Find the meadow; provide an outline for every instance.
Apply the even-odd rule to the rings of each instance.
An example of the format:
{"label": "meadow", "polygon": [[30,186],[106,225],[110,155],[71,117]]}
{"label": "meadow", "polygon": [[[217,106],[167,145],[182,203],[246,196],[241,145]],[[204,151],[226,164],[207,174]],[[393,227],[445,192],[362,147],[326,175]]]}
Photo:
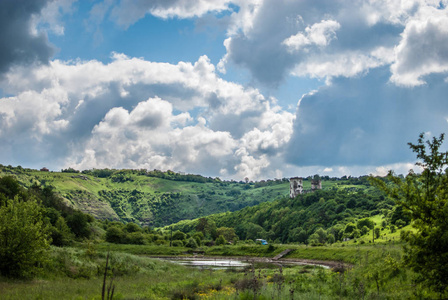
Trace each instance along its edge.
{"label": "meadow", "polygon": [[107,252],[110,252],[110,262],[107,271],[106,287],[114,286],[113,299],[406,299],[435,296],[412,282],[414,274],[401,265],[401,245],[396,244],[356,245],[312,247],[297,245],[272,245],[271,249],[267,246],[244,244],[233,246],[211,247],[205,251],[205,256],[262,257],[272,257],[285,248],[293,248],[293,252],[287,256],[288,260],[298,259],[337,260],[346,264],[336,265],[330,269],[309,265],[291,265],[286,266],[272,265],[263,267],[255,263],[248,267],[241,269],[218,270],[191,268],[150,257],[151,255],[192,257],[187,248],[177,247],[134,245],[112,245],[107,243],[91,244],[78,243],[75,247],[51,248],[51,258],[41,269],[40,275],[31,280],[5,279],[0,280],[0,299],[101,299]]}

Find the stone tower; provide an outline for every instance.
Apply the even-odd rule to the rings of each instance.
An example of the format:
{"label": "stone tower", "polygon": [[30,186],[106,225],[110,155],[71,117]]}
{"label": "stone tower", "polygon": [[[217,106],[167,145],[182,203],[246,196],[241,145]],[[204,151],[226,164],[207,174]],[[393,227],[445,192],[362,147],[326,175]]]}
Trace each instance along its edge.
{"label": "stone tower", "polygon": [[311,190],[314,191],[322,189],[322,187],[321,180],[319,179],[312,179],[311,182]]}
{"label": "stone tower", "polygon": [[294,198],[303,192],[303,179],[298,177],[293,177],[291,178],[290,179],[290,198]]}

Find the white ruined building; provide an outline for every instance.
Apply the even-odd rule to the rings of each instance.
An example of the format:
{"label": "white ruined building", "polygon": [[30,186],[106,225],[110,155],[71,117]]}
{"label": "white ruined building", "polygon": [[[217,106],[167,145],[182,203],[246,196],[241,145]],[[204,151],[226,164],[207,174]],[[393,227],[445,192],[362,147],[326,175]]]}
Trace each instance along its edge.
{"label": "white ruined building", "polygon": [[290,198],[294,198],[301,194],[305,193],[314,192],[314,191],[322,189],[322,184],[320,179],[312,179],[311,182],[311,190],[304,190],[303,187],[303,178],[299,177],[294,177],[290,178]]}
{"label": "white ruined building", "polygon": [[322,189],[322,187],[321,180],[319,179],[315,180],[317,179],[312,179],[311,182],[311,190],[313,191]]}
{"label": "white ruined building", "polygon": [[298,177],[293,177],[291,178],[290,179],[290,198],[294,198],[300,194],[304,193],[303,192],[303,179]]}

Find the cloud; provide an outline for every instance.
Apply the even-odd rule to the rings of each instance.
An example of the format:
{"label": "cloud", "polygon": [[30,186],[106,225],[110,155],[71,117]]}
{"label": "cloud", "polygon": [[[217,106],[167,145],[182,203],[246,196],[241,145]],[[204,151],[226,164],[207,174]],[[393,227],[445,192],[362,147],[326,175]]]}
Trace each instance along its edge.
{"label": "cloud", "polygon": [[325,78],[329,84],[334,77],[347,77],[364,76],[372,69],[391,65],[391,83],[403,86],[413,86],[425,83],[424,76],[431,74],[447,72],[447,23],[448,18],[446,1],[425,1],[421,0],[403,1],[362,1],[358,2],[342,1],[252,1],[246,5],[240,3],[240,12],[232,14],[227,40],[223,43],[228,51],[222,58],[217,68],[225,74],[228,63],[248,70],[259,85],[278,87],[289,74],[300,77]]}
{"label": "cloud", "polygon": [[[372,173],[379,174],[389,167],[405,168],[415,158],[406,145],[422,131],[436,133],[446,130],[448,117],[446,99],[448,63],[447,1],[420,0],[402,1],[296,1],[280,0],[186,1],[182,0],[156,1],[107,0],[95,3],[90,12],[91,21],[97,30],[107,17],[126,29],[149,14],[161,18],[193,18],[198,30],[212,23],[227,27],[226,52],[216,67],[205,54],[195,62],[158,63],[113,52],[108,63],[93,60],[51,60],[52,50],[45,33],[64,34],[61,17],[73,9],[71,0],[51,1],[34,1],[23,5],[24,10],[17,10],[7,1],[0,4],[4,17],[0,23],[5,38],[0,51],[0,87],[5,97],[0,100],[0,158],[9,164],[18,163],[40,168],[43,161],[53,169],[69,167],[85,168],[98,167],[165,169],[200,173],[204,175],[255,179],[277,176],[298,176],[320,173],[336,176]],[[276,100],[260,93],[281,86],[289,76],[324,79],[326,85],[301,97],[295,114],[283,109]],[[243,69],[248,70],[252,77],[247,86],[220,78],[216,70],[224,73],[230,65],[230,78]]]}
{"label": "cloud", "polygon": [[[263,85],[278,87],[291,72],[296,76],[305,76],[330,78],[336,76],[344,76],[349,77],[361,74],[373,67],[378,67],[390,62],[390,55],[386,57],[378,57],[377,49],[392,49],[399,40],[400,24],[388,22],[372,24],[366,21],[364,12],[360,3],[327,1],[280,1],[267,0],[258,3],[248,16],[249,20],[242,23],[240,13],[234,13],[231,18],[233,26],[229,27],[228,38],[224,44],[227,50],[219,65],[220,70],[224,70],[227,63],[248,69],[256,81]],[[338,72],[334,72],[335,60],[339,61],[337,68]],[[338,66],[348,63],[348,68]]]}
{"label": "cloud", "polygon": [[125,28],[127,28],[142,18],[147,14],[166,19],[175,17],[180,18],[189,18],[202,16],[211,11],[217,12],[229,10],[229,4],[233,1],[207,0],[199,0],[195,1],[183,0],[172,0],[140,1],[120,0],[119,4],[112,9],[111,13],[111,17],[116,23]]}
{"label": "cloud", "polygon": [[40,0],[34,1],[20,1],[20,5],[15,1],[0,1],[0,30],[2,37],[0,41],[0,74],[4,74],[11,67],[15,65],[26,64],[31,64],[35,62],[42,63],[47,63],[54,52],[53,48],[49,43],[45,32],[40,32],[33,30],[33,24],[32,20],[33,16],[39,15],[41,11],[46,5],[48,1]]}
{"label": "cloud", "polygon": [[298,51],[309,45],[326,46],[330,43],[331,40],[336,38],[336,31],[340,28],[340,24],[338,22],[331,20],[323,20],[322,22],[314,24],[305,28],[305,33],[300,32],[295,35],[291,36],[283,41],[283,43],[291,52]]}
{"label": "cloud", "polygon": [[209,166],[205,163],[216,159],[216,166],[220,164],[218,159],[231,154],[235,142],[227,132],[215,132],[205,127],[200,123],[194,126],[176,127],[180,123],[184,123],[183,119],[191,119],[188,113],[174,115],[172,105],[168,102],[159,98],[151,98],[146,101],[141,102],[130,112],[121,107],[112,108],[99,124],[95,126],[85,148],[82,160],[74,166],[81,168],[89,168],[101,166],[106,167],[120,167],[124,165],[131,168],[166,169],[181,170],[202,169]]}
{"label": "cloud", "polygon": [[62,20],[63,15],[70,14],[74,12],[73,3],[78,0],[52,0],[47,3],[42,9],[39,14],[33,14],[31,17],[31,30],[34,35],[37,35],[39,31],[45,30],[46,31],[50,31],[56,35],[64,35],[65,29],[61,20]]}
{"label": "cloud", "polygon": [[[127,28],[148,14],[161,18],[197,18],[196,22],[198,29],[211,20],[227,27],[228,38],[224,41],[226,52],[217,66],[220,73],[226,73],[226,64],[248,69],[253,78],[255,86],[278,87],[290,75],[301,77],[324,78],[329,84],[332,78],[341,76],[346,77],[363,76],[372,69],[390,65],[392,74],[390,79],[392,83],[403,86],[413,86],[425,83],[424,77],[430,74],[447,72],[448,66],[446,56],[447,1],[429,1],[421,0],[399,1],[384,0],[376,1],[320,1],[254,0],[246,1],[240,0],[218,1],[213,0],[189,1],[182,0],[152,1],[106,0],[95,5],[90,12],[97,22],[102,22],[106,15],[122,27]],[[224,18],[215,17],[222,12],[227,12]]]}
{"label": "cloud", "polygon": [[[13,162],[30,156],[37,149],[52,158],[48,167],[63,168],[71,166],[82,169],[96,167],[167,169],[200,173],[206,175],[226,174],[243,178],[249,173],[254,179],[262,175],[270,165],[270,159],[279,156],[291,136],[294,115],[281,109],[273,99],[267,99],[257,90],[226,81],[218,77],[214,66],[206,56],[201,57],[194,63],[181,62],[177,64],[157,63],[114,53],[111,62],[107,64],[96,61],[77,61],[67,62],[56,60],[33,69],[16,67],[6,75],[1,85],[5,92],[19,95],[14,97],[0,99],[5,104],[0,109],[0,120],[2,127],[0,134],[0,151]],[[14,135],[16,143],[8,144],[7,139]],[[45,160],[40,156],[30,163],[35,164]],[[22,150],[18,153],[19,144]],[[19,135],[24,132],[32,133]]]}
{"label": "cloud", "polygon": [[419,87],[412,90],[399,87],[387,83],[390,74],[387,67],[373,69],[363,77],[334,79],[330,86],[326,86],[311,94],[303,97],[297,110],[293,133],[287,151],[288,162],[301,166],[376,166],[413,161],[415,156],[408,147],[406,143],[415,141],[420,132],[430,131],[436,134],[447,130],[446,118],[448,109],[448,104],[444,100],[447,86],[442,77],[433,78],[431,85]]}
{"label": "cloud", "polygon": [[429,74],[438,73],[444,73],[448,72],[448,10],[429,6],[420,9],[419,13],[408,22],[405,29],[402,34],[402,39],[395,49],[395,60],[391,67],[392,74],[391,81],[399,85],[408,86],[418,86],[426,83],[423,77]]}

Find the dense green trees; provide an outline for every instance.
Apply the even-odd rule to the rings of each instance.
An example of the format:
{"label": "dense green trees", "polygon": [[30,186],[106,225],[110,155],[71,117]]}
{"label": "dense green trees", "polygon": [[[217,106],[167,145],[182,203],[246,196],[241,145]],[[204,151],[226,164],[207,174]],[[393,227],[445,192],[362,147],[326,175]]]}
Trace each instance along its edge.
{"label": "dense green trees", "polygon": [[43,218],[42,209],[36,201],[37,200],[21,201],[17,196],[12,200],[8,200],[6,204],[0,208],[0,274],[6,276],[23,277],[27,277],[33,274],[36,265],[45,261],[45,251],[49,245],[49,229]]}
{"label": "dense green trees", "polygon": [[71,244],[75,237],[84,238],[90,237],[92,217],[66,206],[61,198],[53,192],[50,186],[42,187],[34,184],[28,189],[23,188],[13,176],[5,176],[0,179],[0,274],[7,276],[20,277],[26,277],[32,275],[35,271],[37,266],[45,262],[46,250],[50,244],[57,246],[65,246]]}
{"label": "dense green trees", "polygon": [[402,239],[408,243],[404,250],[404,261],[421,276],[418,279],[444,296],[448,291],[448,175],[446,167],[448,166],[448,152],[440,152],[444,137],[443,133],[439,138],[434,138],[425,142],[424,134],[420,134],[417,144],[409,143],[411,149],[416,153],[419,161],[416,165],[423,169],[421,175],[417,175],[411,170],[404,180],[400,177],[390,173],[388,177],[393,184],[389,185],[379,179],[373,181],[384,190],[389,196],[395,200],[404,213],[409,216],[416,231],[403,234]]}
{"label": "dense green trees", "polygon": [[[301,195],[294,199],[284,198],[252,207],[248,207],[235,212],[212,215],[206,218],[202,218],[190,221],[186,220],[174,225],[174,229],[187,233],[202,232],[209,236],[210,223],[217,227],[234,228],[239,240],[256,239],[265,239],[281,243],[312,243],[316,244],[331,243],[335,241],[342,241],[345,237],[356,238],[369,232],[373,227],[373,223],[368,217],[379,214],[383,211],[387,214],[393,207],[389,199],[385,198],[383,193],[372,187],[368,188],[349,187],[349,189],[343,188],[334,188]],[[316,235],[311,239],[309,238],[320,228],[326,231],[326,239],[316,239]],[[349,202],[353,209],[347,209]],[[213,239],[222,234],[218,232]],[[365,226],[363,234],[360,231]]]}
{"label": "dense green trees", "polygon": [[76,237],[83,238],[89,238],[91,234],[89,223],[93,221],[90,216],[78,211],[76,211],[71,214],[67,216],[67,224],[75,235]]}

